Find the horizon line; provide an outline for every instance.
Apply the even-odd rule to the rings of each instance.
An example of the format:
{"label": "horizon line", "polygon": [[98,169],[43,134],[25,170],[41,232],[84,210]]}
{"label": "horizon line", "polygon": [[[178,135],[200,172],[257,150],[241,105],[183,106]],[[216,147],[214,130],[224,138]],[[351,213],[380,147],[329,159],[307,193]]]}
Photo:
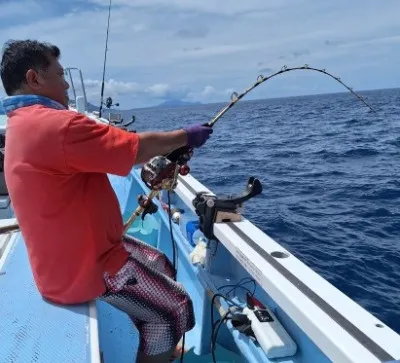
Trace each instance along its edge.
{"label": "horizon line", "polygon": [[[188,103],[187,107],[191,107],[202,106],[225,103],[230,103],[230,98],[225,101],[220,101],[203,103],[199,101],[186,101],[179,99],[172,99],[170,100],[164,100],[159,104],[151,106],[138,107],[134,107],[127,109],[112,109],[115,111],[121,111],[119,112],[127,111],[131,111],[137,109],[146,109],[161,107],[163,102],[174,101]],[[351,91],[339,91],[337,92],[333,92],[313,93],[298,95],[287,96],[275,97],[266,97],[254,99],[246,99],[244,98],[240,101],[245,102],[251,102],[265,100],[284,99],[300,97],[319,96],[323,96],[343,94],[351,94]],[[400,86],[398,87],[381,88],[371,89],[358,90],[352,89],[356,93],[361,93],[379,91],[386,91],[399,89],[400,91]],[[173,108],[186,107],[177,105],[178,106],[165,106]]]}

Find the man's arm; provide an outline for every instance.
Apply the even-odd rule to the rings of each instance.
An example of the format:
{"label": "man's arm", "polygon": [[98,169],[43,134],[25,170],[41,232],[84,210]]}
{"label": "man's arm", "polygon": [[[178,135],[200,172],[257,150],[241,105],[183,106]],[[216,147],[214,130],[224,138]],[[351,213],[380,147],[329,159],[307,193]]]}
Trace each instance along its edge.
{"label": "man's arm", "polygon": [[179,130],[167,132],[148,132],[138,133],[139,139],[139,145],[138,152],[136,157],[135,164],[143,163],[147,161],[153,157],[160,155],[164,155],[174,150],[187,145],[188,141],[188,136],[187,132],[183,130]]}
{"label": "man's arm", "polygon": [[212,128],[199,125],[191,126],[181,130],[166,132],[160,132],[130,133],[115,127],[98,123],[81,114],[76,114],[71,119],[65,131],[63,147],[66,169],[70,172],[94,172],[115,174],[123,176],[127,175],[134,165],[145,162],[155,156],[166,154],[183,146],[198,147],[204,144],[212,132]]}

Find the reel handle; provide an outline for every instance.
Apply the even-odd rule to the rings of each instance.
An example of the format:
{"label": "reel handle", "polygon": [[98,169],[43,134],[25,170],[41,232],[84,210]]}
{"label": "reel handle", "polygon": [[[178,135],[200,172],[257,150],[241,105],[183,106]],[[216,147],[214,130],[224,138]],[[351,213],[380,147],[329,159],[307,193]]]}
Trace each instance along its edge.
{"label": "reel handle", "polygon": [[172,162],[182,165],[186,164],[190,159],[193,154],[193,149],[192,149],[187,146],[184,146],[177,149],[166,155],[165,156],[166,158]]}
{"label": "reel handle", "polygon": [[[124,224],[123,228],[123,235],[125,235],[128,231],[131,226],[135,220],[145,209],[142,205],[139,204],[135,211],[132,214],[128,219],[126,223]],[[147,199],[150,201],[154,198],[156,197],[159,192],[160,191],[153,190],[152,189],[147,197]]]}

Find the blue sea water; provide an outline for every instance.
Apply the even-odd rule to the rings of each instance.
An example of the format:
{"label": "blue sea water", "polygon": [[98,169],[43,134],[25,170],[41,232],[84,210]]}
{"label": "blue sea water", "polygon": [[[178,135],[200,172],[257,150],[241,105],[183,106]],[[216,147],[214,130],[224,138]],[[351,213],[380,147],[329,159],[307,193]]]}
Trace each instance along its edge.
{"label": "blue sea water", "polygon": [[[349,93],[251,101],[240,101],[216,123],[212,137],[205,146],[197,150],[190,163],[192,174],[217,194],[228,194],[242,191],[249,176],[257,176],[264,186],[263,194],[247,204],[244,213],[247,218],[330,282],[400,334],[400,212],[400,89],[362,92],[363,96],[378,110],[376,115]],[[138,130],[171,130],[188,124],[209,121],[225,104],[211,104],[181,108],[156,108],[135,110],[136,120],[134,128]]]}

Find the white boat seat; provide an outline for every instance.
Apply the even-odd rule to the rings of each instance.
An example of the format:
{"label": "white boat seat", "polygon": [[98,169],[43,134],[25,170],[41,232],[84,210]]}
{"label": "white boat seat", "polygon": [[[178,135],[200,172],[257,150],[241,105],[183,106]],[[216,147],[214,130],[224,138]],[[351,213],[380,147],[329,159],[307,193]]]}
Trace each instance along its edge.
{"label": "white boat seat", "polygon": [[4,253],[0,261],[0,362],[27,363],[25,362],[56,363],[86,362],[100,363],[96,310],[94,303],[90,303],[71,306],[61,306],[47,302],[40,295],[34,282],[24,241],[20,233],[17,233]]}

